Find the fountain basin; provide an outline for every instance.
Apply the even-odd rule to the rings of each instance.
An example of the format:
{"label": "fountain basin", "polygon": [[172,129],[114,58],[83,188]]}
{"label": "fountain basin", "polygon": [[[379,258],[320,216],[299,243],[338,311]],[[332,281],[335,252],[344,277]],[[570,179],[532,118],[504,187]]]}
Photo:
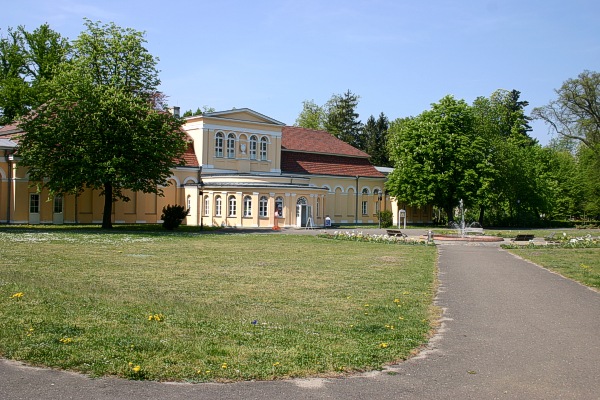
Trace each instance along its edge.
{"label": "fountain basin", "polygon": [[499,242],[504,241],[504,238],[500,237],[480,235],[468,235],[460,236],[462,235],[444,234],[433,234],[433,240],[450,241],[478,242]]}

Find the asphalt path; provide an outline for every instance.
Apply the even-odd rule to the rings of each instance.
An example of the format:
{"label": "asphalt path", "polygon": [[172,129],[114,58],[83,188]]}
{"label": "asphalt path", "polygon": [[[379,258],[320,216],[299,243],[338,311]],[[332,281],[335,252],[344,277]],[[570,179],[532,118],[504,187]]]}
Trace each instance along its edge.
{"label": "asphalt path", "polygon": [[224,384],[190,384],[128,381],[114,378],[93,379],[74,373],[29,367],[13,361],[0,360],[0,399],[112,399],[353,399],[600,399],[600,293],[592,290],[512,255],[495,244],[445,242],[439,244],[439,292],[435,303],[443,310],[440,328],[425,350],[410,360],[387,368],[383,371],[336,379],[314,379]]}

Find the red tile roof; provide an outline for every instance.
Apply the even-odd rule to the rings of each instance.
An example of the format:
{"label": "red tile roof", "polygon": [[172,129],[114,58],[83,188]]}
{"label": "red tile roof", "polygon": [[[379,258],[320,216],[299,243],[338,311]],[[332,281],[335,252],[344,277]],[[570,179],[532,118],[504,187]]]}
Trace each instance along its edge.
{"label": "red tile roof", "polygon": [[325,154],[332,154],[356,157],[360,157],[369,158],[368,154],[344,142],[325,131],[313,130],[299,127],[287,126],[282,128],[282,150],[286,150]]}
{"label": "red tile roof", "polygon": [[286,173],[344,176],[355,176],[381,178],[386,177],[380,172],[365,158],[331,155],[315,154],[300,152],[282,151],[281,170]]}
{"label": "red tile roof", "polygon": [[189,167],[199,167],[199,165],[194,149],[193,142],[189,141],[188,140],[188,144],[187,148],[182,157],[182,160],[185,162],[184,166]]}
{"label": "red tile roof", "polygon": [[368,160],[368,154],[336,138],[327,132],[297,127],[286,126],[282,130],[282,152],[281,171],[287,173],[346,176],[356,176],[381,178],[385,176],[374,167]]}

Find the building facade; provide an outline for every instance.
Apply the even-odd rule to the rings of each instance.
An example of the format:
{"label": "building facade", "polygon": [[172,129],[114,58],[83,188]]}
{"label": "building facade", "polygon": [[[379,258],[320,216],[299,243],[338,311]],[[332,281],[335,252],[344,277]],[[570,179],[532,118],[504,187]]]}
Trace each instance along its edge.
{"label": "building facade", "polygon": [[[164,196],[129,192],[130,202],[116,201],[113,208],[113,223],[161,223],[162,207],[171,204],[179,204],[191,209],[184,223],[190,225],[271,228],[275,226],[288,227],[324,226],[327,220],[334,224],[357,223],[361,224],[376,223],[378,210],[393,210],[396,224],[401,207],[405,210],[408,223],[430,223],[432,218],[431,206],[420,209],[397,204],[384,193],[386,174],[371,165],[367,154],[324,132],[289,126],[249,109],[235,109],[186,118],[183,128],[189,136],[189,146],[184,156],[185,166],[175,167],[167,185],[162,189]],[[99,191],[87,190],[78,196],[69,195],[50,198],[43,190],[40,194],[29,180],[26,169],[19,167],[16,138],[21,132],[13,125],[0,129],[0,222],[26,224],[101,223],[104,200]]]}

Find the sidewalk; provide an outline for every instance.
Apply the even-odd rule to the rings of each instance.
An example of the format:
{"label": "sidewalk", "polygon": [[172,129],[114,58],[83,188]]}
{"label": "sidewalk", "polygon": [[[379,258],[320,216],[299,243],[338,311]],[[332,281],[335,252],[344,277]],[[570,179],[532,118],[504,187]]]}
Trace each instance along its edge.
{"label": "sidewalk", "polygon": [[9,399],[222,399],[424,399],[597,399],[600,390],[600,294],[587,288],[513,256],[496,245],[473,243],[439,245],[439,275],[440,285],[437,303],[444,311],[441,328],[430,344],[429,348],[413,359],[382,371],[343,379],[318,379],[265,382],[245,382],[233,384],[174,384],[151,382],[138,382],[115,379],[92,379],[72,373],[24,367],[17,363],[0,360],[0,398]]}

